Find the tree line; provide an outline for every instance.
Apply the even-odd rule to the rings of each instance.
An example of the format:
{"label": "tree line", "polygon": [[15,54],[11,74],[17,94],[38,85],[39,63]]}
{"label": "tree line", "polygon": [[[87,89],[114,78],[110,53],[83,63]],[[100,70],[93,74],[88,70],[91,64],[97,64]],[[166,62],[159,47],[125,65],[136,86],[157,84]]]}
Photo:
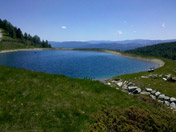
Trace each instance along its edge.
{"label": "tree line", "polygon": [[143,47],[132,50],[131,50],[125,51],[129,53],[142,54],[146,55],[155,56],[162,57],[171,59],[176,60],[176,42],[170,42],[166,43],[163,43],[150,46]]}
{"label": "tree line", "polygon": [[25,44],[27,44],[27,42],[31,44],[33,46],[37,46],[45,48],[49,48],[51,47],[50,43],[49,45],[47,40],[45,41],[43,40],[41,41],[40,37],[36,35],[32,36],[31,35],[26,33],[26,32],[23,34],[20,28],[18,28],[14,26],[9,22],[5,19],[6,20],[1,20],[0,18],[0,28],[4,29],[5,31],[11,38],[20,40]]}

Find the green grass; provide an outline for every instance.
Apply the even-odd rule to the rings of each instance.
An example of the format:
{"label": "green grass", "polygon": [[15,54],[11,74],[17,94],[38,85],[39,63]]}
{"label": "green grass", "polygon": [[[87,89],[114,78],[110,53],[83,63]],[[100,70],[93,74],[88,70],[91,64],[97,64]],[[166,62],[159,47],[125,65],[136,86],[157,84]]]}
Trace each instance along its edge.
{"label": "green grass", "polygon": [[127,94],[113,88],[105,85],[97,81],[94,81],[78,79],[69,78],[61,75],[55,75],[37,72],[27,71],[29,70],[11,68],[3,66],[0,66],[0,127],[0,131],[50,131],[77,132],[89,129],[89,125],[95,122],[94,114],[104,108],[111,108],[115,107],[128,108],[129,106],[133,106],[150,110],[151,111],[159,111],[164,108],[159,106],[156,108],[156,103],[149,103],[141,100],[139,96],[130,96]]}
{"label": "green grass", "polygon": [[[157,58],[163,60],[165,63],[166,64],[162,67],[157,69],[153,72],[142,72],[131,74],[122,75],[114,78],[120,78],[124,80],[127,80],[133,82],[137,85],[141,87],[142,88],[151,88],[159,91],[169,96],[173,96],[176,97],[176,84],[175,82],[165,81],[164,81],[160,78],[153,79],[151,78],[144,79],[140,77],[142,76],[146,76],[150,74],[163,74],[161,75],[171,74],[172,76],[176,76],[176,61],[175,61],[168,59],[156,57],[152,57],[155,58]],[[144,57],[153,58],[150,56],[142,56]]]}
{"label": "green grass", "polygon": [[[96,81],[69,78],[65,76],[60,75],[56,75],[38,72],[28,71],[29,70],[11,68],[4,66],[0,66],[0,131],[53,131],[70,132],[88,131],[91,125],[95,123],[96,120],[95,115],[100,111],[107,108],[112,109],[119,107],[119,108],[124,109],[132,106],[144,109],[149,111],[154,114],[156,112],[158,113],[162,110],[164,110],[170,114],[170,110],[153,100],[148,99],[141,96],[140,95],[132,96]],[[137,73],[119,76],[118,78],[120,78],[134,82],[142,87],[147,86],[148,88],[149,82],[151,88],[159,90],[164,93],[171,96],[176,96],[176,88],[174,83],[169,82],[165,82],[159,79],[134,79],[140,77],[140,76],[148,74],[148,72],[141,72]],[[172,75],[176,75],[175,71],[176,66],[176,62],[166,59],[162,59],[167,63],[164,67],[157,69],[154,73],[160,74],[164,74],[171,73]],[[3,43],[5,47],[4,48],[0,42],[0,50],[9,49],[14,49],[25,48],[27,47],[19,46],[19,43],[11,45],[11,43],[7,44]]]}

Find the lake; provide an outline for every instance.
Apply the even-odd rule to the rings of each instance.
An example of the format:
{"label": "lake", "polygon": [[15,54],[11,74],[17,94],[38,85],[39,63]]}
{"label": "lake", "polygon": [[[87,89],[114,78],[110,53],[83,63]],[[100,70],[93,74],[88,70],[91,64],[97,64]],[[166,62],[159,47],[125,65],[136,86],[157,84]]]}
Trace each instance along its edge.
{"label": "lake", "polygon": [[134,59],[121,56],[118,56],[110,53],[94,51],[87,51],[65,50],[36,50],[34,51],[24,51],[14,52],[4,53],[0,54],[0,65],[3,65],[18,68],[22,68],[34,71],[46,72],[47,73],[62,74],[70,77],[77,78],[83,78],[88,77],[86,78],[101,79],[105,79],[113,77],[119,75],[138,72],[147,70],[151,67],[158,67],[157,64],[141,60]]}

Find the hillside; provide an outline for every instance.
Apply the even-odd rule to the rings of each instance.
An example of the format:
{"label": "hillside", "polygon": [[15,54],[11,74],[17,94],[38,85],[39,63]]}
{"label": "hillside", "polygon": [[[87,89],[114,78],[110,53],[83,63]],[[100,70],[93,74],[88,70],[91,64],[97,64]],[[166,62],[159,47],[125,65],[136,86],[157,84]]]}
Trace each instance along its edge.
{"label": "hillside", "polygon": [[[74,79],[59,75],[53,75],[44,73],[28,71],[29,70],[18,69],[0,66],[1,69],[0,74],[0,81],[1,79],[0,88],[0,131],[56,131],[65,132],[70,131],[74,132],[91,130],[92,131],[98,131],[102,132],[104,129],[103,121],[107,118],[107,123],[111,123],[110,119],[126,116],[128,116],[124,113],[115,114],[117,110],[124,111],[133,111],[133,108],[139,114],[144,112],[148,114],[142,116],[141,118],[146,122],[135,121],[140,124],[146,125],[146,130],[152,130],[150,131],[160,130],[163,126],[163,130],[174,131],[175,125],[176,115],[171,111],[157,102],[146,97],[140,96],[129,96],[129,95],[109,86],[103,84],[97,81],[86,80],[80,79]],[[122,126],[121,130],[128,130],[132,129],[130,124],[126,125],[122,123],[118,127]],[[150,121],[154,124],[147,126],[147,121]],[[104,113],[107,109],[109,114],[104,117]],[[135,125],[134,129],[138,128],[139,130],[143,130]],[[117,125],[118,122],[114,122],[113,125]],[[96,120],[100,121],[97,126]],[[130,106],[134,106],[132,108],[128,109]],[[125,121],[124,122],[131,121],[129,119]],[[136,117],[135,113],[131,113]],[[149,114],[152,118],[148,118]],[[124,116],[119,116],[122,114]],[[170,119],[168,122],[168,118]]]}
{"label": "hillside", "polygon": [[140,54],[146,55],[155,56],[166,58],[167,58],[171,59],[176,60],[176,42],[171,42],[167,43],[163,43],[155,45],[149,46],[144,47],[135,49],[133,50],[129,50],[125,52],[129,53]]}
{"label": "hillside", "polygon": [[100,49],[104,49],[117,50],[124,51],[134,49],[141,47],[142,47],[150,45],[159,44],[157,43],[171,42],[176,41],[176,40],[172,39],[174,40],[147,40],[140,39],[136,40],[132,40],[116,41],[72,41],[60,42],[56,42],[50,41],[49,43],[53,46],[51,47],[60,48],[79,48],[86,49],[84,48],[92,49],[90,48]]}
{"label": "hillside", "polygon": [[36,35],[35,36],[31,36],[30,34],[25,33],[23,34],[20,28],[18,28],[14,26],[9,22],[6,20],[1,20],[0,18],[0,28],[1,34],[0,41],[1,39],[0,44],[0,50],[10,49],[27,48],[32,48],[36,47],[45,48],[50,48],[51,46],[52,45],[48,44],[48,43],[47,39],[46,41],[43,40],[41,41],[40,37]]}

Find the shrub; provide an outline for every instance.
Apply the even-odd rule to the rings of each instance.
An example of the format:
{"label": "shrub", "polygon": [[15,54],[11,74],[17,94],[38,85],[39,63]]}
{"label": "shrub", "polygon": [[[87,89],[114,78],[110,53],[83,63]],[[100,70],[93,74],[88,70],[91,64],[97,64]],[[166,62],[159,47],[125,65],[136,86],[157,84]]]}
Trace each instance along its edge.
{"label": "shrub", "polygon": [[129,107],[131,108],[124,109],[120,108],[106,109],[103,110],[96,115],[95,116],[96,120],[94,124],[90,126],[90,132],[175,132],[176,130],[176,114],[169,110],[163,109],[160,111],[151,111],[153,112],[143,109],[136,108],[134,107]]}

